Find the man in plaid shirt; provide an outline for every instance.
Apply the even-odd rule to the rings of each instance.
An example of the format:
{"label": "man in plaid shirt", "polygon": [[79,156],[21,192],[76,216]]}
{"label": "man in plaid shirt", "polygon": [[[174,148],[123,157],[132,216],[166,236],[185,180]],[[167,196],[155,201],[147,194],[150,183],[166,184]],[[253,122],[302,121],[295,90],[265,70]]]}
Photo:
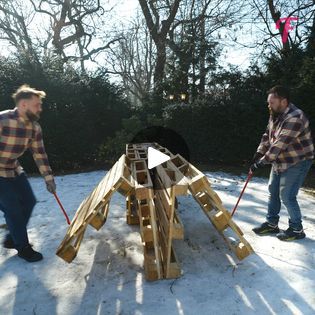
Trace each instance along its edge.
{"label": "man in plaid shirt", "polygon": [[[300,208],[296,198],[299,190],[311,166],[314,155],[314,147],[308,120],[303,112],[291,103],[289,92],[284,86],[275,86],[269,91],[267,100],[270,113],[269,123],[254,157],[254,162],[249,169],[252,173],[258,168],[266,164],[272,164],[268,187],[269,192],[268,209],[266,220],[262,225],[253,229],[254,232],[259,235],[271,234],[275,233],[280,240],[290,240],[301,239],[305,237],[302,224]],[[287,230],[280,232],[278,225],[281,202],[286,206],[289,216],[289,226]]]}
{"label": "man in plaid shirt", "polygon": [[5,248],[15,248],[18,252],[18,256],[30,262],[41,260],[43,257],[41,253],[34,251],[29,243],[27,231],[27,225],[36,202],[32,189],[23,170],[17,159],[28,149],[30,150],[42,176],[44,177],[48,191],[53,194],[56,188],[43,143],[41,128],[37,121],[42,110],[42,99],[46,96],[45,92],[36,90],[24,84],[13,95],[16,106],[13,110],[8,110],[0,112],[0,208],[4,213],[5,218],[9,231],[3,243]]}

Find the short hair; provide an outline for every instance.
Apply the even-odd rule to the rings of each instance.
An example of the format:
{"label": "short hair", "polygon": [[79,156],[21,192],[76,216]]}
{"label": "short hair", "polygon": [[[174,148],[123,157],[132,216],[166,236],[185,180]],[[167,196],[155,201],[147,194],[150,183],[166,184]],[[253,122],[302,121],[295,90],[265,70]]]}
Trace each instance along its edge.
{"label": "short hair", "polygon": [[277,85],[273,87],[267,92],[268,96],[269,94],[273,94],[277,97],[279,98],[283,98],[287,99],[288,103],[290,100],[290,91],[289,89],[285,87],[280,85]]}
{"label": "short hair", "polygon": [[36,96],[42,99],[46,97],[46,93],[43,91],[37,90],[33,88],[26,84],[25,84],[21,86],[20,86],[12,96],[12,97],[16,105],[20,100],[25,99],[30,99],[34,96]]}

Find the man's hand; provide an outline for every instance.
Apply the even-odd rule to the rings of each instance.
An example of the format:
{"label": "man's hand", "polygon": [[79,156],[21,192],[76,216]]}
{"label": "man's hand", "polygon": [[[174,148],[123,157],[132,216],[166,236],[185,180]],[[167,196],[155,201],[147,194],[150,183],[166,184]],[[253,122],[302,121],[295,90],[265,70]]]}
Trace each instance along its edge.
{"label": "man's hand", "polygon": [[256,152],[253,157],[252,159],[252,163],[255,163],[259,161],[259,160],[265,155],[259,152]]}
{"label": "man's hand", "polygon": [[257,162],[253,163],[250,167],[250,172],[253,173],[255,173],[253,172],[257,170],[257,169],[262,167],[263,165],[263,164],[259,162]]}
{"label": "man's hand", "polygon": [[56,192],[56,185],[54,181],[54,179],[46,181],[46,187],[49,192],[52,193],[52,194]]}

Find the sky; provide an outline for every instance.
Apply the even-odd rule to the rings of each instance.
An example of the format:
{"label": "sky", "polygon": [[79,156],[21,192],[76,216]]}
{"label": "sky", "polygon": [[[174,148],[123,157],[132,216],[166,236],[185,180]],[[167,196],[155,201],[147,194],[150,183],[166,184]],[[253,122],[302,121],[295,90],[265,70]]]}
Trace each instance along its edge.
{"label": "sky", "polygon": [[[258,37],[257,28],[265,25],[252,24],[250,21],[242,25],[244,28],[236,33],[238,43],[221,39],[222,45],[221,54],[218,59],[221,67],[227,68],[229,64],[237,66],[242,70],[247,69],[253,59],[258,50],[254,48],[251,49],[244,46],[251,46]],[[122,28],[130,22],[138,10],[141,12],[140,6],[138,0],[102,0],[102,3],[106,11],[112,9],[109,20],[105,19],[103,27],[109,26],[109,28],[113,25],[115,26],[115,30]],[[44,18],[39,16],[38,20],[34,19],[29,25],[30,30],[34,30],[39,37],[42,31],[43,33],[43,26],[45,22]],[[12,53],[12,49],[8,46],[6,42],[0,40],[0,55],[7,56]],[[99,64],[103,65],[104,63],[104,54],[102,53],[98,59],[99,63],[95,63],[91,61],[86,62],[87,67],[91,70],[96,70]],[[108,38],[105,31],[100,36],[98,40],[95,40],[95,47],[104,44]],[[272,29],[276,31],[275,24]],[[220,31],[224,35],[224,30]]]}
{"label": "sky", "polygon": [[[251,53],[252,53],[250,49],[245,48],[240,45],[233,46],[235,47],[230,47],[226,46],[226,52],[219,58],[221,65],[225,66],[229,63],[233,65],[238,66],[242,69],[246,69],[250,64]],[[116,3],[115,7],[115,11],[117,11],[118,15],[122,17],[127,23],[130,19],[134,16],[136,12],[140,7],[138,0],[120,0],[117,5],[117,0],[109,0],[109,4],[113,3],[114,4]],[[244,35],[239,34],[240,38],[239,39],[241,43],[247,43],[252,40],[252,36],[245,32],[243,32]]]}

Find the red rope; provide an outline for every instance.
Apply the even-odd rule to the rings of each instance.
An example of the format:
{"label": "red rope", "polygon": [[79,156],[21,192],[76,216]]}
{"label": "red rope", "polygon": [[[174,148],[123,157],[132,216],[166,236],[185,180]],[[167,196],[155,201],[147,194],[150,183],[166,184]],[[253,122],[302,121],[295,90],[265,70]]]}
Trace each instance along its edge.
{"label": "red rope", "polygon": [[245,184],[241,193],[235,206],[231,214],[231,216],[233,216],[235,211],[236,211],[237,208],[241,198],[246,188],[248,183],[252,177],[253,176],[253,172],[249,171],[249,173]]}
{"label": "red rope", "polygon": [[68,224],[69,226],[70,224],[71,223],[67,214],[60,201],[58,197],[54,191],[53,195],[54,193],[54,196],[58,203],[65,217]]}

